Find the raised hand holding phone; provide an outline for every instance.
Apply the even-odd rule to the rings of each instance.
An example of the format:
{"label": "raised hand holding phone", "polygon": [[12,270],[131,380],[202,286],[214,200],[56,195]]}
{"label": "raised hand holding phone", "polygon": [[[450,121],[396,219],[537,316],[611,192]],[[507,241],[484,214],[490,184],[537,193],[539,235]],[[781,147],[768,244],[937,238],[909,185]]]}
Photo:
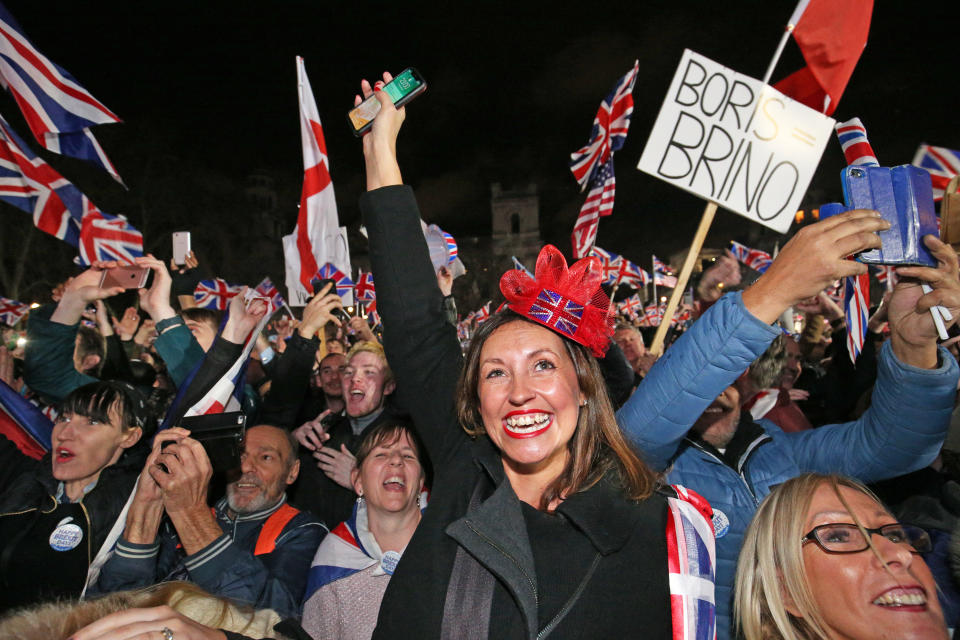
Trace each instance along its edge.
{"label": "raised hand holding phone", "polygon": [[[425,80],[415,68],[410,67],[403,71],[394,78],[385,72],[383,78],[387,82],[380,87],[395,107],[399,108],[411,101],[427,89],[427,84]],[[361,136],[371,128],[382,107],[381,102],[375,98],[364,93],[365,97],[362,101],[355,101],[355,106],[347,114],[348,121],[355,136]]]}

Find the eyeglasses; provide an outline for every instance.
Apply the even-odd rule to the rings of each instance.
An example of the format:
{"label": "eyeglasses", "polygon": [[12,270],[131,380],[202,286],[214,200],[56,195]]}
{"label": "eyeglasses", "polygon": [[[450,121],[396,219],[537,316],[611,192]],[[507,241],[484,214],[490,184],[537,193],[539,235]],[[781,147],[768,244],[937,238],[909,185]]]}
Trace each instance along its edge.
{"label": "eyeglasses", "polygon": [[[869,543],[859,528],[854,524],[832,523],[815,527],[801,539],[801,543],[814,542],[825,552],[835,554],[857,553],[869,549]],[[870,535],[879,534],[891,542],[909,547],[912,553],[924,553],[932,550],[932,543],[926,531],[913,525],[895,523],[876,528],[863,528]]]}

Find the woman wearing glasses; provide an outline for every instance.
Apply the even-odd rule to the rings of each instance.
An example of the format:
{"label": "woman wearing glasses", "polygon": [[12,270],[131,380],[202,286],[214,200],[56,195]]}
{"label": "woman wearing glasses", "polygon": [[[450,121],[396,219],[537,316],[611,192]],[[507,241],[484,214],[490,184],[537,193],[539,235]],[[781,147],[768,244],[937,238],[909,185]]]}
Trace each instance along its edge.
{"label": "woman wearing glasses", "polygon": [[737,623],[746,640],[884,639],[943,640],[948,637],[933,577],[919,553],[930,550],[930,538],[921,528],[898,523],[866,487],[852,479],[834,475],[804,474],[788,481],[770,493],[759,508],[747,532],[738,563],[735,600]]}

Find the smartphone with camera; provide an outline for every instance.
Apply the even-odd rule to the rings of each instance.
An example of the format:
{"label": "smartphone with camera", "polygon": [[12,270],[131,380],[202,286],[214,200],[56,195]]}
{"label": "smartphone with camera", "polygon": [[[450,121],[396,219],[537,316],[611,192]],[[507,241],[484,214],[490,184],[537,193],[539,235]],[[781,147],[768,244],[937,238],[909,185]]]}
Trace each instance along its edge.
{"label": "smartphone with camera", "polygon": [[172,234],[172,252],[174,264],[179,265],[186,265],[186,255],[191,251],[191,231],[179,231]]}
{"label": "smartphone with camera", "polygon": [[216,472],[233,470],[240,467],[240,456],[242,452],[246,425],[246,417],[244,412],[233,412],[192,416],[182,418],[178,426],[190,430],[190,437],[201,443],[211,463],[212,469]]}
{"label": "smartphone with camera", "polygon": [[849,166],[842,171],[842,185],[847,209],[874,209],[891,225],[889,229],[879,232],[882,247],[857,254],[857,260],[864,263],[882,265],[914,265],[936,267],[937,261],[921,239],[926,235],[939,236],[930,177],[928,171],[912,165],[904,165],[895,167]]}
{"label": "smartphone with camera", "polygon": [[149,268],[132,265],[125,265],[103,270],[99,287],[102,289],[108,289],[118,287],[122,287],[125,289],[137,289],[145,287],[151,272]]}
{"label": "smartphone with camera", "polygon": [[[328,278],[322,279],[317,279],[311,280],[314,295],[316,295],[325,288],[328,284],[331,285],[328,293],[337,293],[336,282],[332,279]],[[332,308],[331,313],[337,317],[345,326],[350,320],[350,316],[341,308]]]}
{"label": "smartphone with camera", "polygon": [[[427,89],[427,83],[421,74],[413,67],[409,67],[399,74],[382,88],[391,99],[398,109],[422,93]],[[358,137],[362,136],[371,126],[381,107],[379,102],[375,96],[371,95],[347,113],[347,118],[353,134]]]}

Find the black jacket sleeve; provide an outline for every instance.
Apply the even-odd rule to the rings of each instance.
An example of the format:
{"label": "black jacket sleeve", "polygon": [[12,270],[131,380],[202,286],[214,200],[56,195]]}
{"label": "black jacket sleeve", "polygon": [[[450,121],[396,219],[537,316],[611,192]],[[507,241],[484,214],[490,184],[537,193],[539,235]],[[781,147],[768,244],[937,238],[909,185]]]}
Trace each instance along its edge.
{"label": "black jacket sleeve", "polygon": [[296,422],[300,407],[308,391],[309,381],[319,343],[316,338],[307,339],[301,336],[298,332],[294,332],[287,344],[285,351],[277,357],[271,375],[272,384],[260,410],[260,421],[266,423],[290,429],[298,427]]}

